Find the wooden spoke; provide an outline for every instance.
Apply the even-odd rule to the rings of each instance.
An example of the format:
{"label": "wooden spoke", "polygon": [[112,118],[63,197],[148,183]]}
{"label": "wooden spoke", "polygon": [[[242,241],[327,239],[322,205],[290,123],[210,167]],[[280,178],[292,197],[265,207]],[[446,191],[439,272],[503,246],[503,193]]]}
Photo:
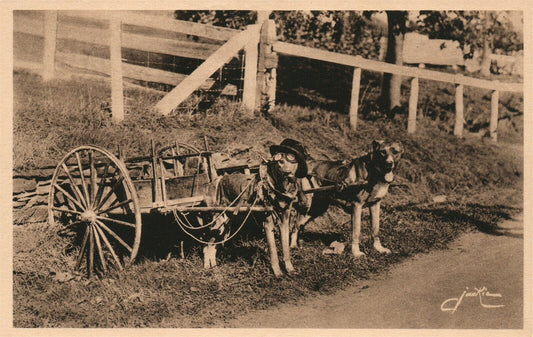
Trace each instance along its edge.
{"label": "wooden spoke", "polygon": [[89,195],[86,182],[85,183],[84,173],[81,161],[79,154],[79,152],[76,152],[75,154],[80,174],[80,179],[82,183],[82,185],[87,203],[89,202]]}
{"label": "wooden spoke", "polygon": [[77,206],[78,206],[80,210],[84,210],[86,208],[83,206],[73,197],[65,190],[58,185],[57,184],[53,184],[54,188],[58,189],[60,191],[69,199]]}
{"label": "wooden spoke", "polygon": [[104,254],[103,252],[99,234],[96,226],[94,226],[93,231],[94,236],[96,245],[101,263],[104,273],[107,273],[107,264],[105,260]]}
{"label": "wooden spoke", "polygon": [[110,207],[106,208],[108,209],[98,211],[97,215],[98,214],[107,213],[112,210],[123,206],[128,204],[132,202],[133,200],[131,199],[130,199],[123,201],[115,204],[114,202]]}
{"label": "wooden spoke", "polygon": [[110,163],[108,160],[104,169],[103,174],[100,180],[100,185],[99,183],[98,189],[93,205],[99,205],[101,200],[102,195],[105,187],[105,182],[107,178]]}
{"label": "wooden spoke", "polygon": [[92,277],[93,272],[94,260],[94,229],[92,225],[88,225],[88,229],[90,232],[89,239],[88,262],[89,260],[88,267],[89,278]]}
{"label": "wooden spoke", "polygon": [[72,214],[81,215],[82,213],[82,212],[74,210],[68,209],[63,209],[53,206],[52,205],[52,209],[59,212],[63,212]]}
{"label": "wooden spoke", "polygon": [[136,228],[136,225],[133,223],[131,223],[124,221],[108,217],[100,216],[98,214],[96,218],[103,221],[107,221],[122,225],[127,226],[132,228]]}
{"label": "wooden spoke", "polygon": [[121,270],[123,269],[120,261],[113,248],[105,235],[102,230],[99,226],[95,226],[95,227],[107,248],[113,257],[118,268]]}
{"label": "wooden spoke", "polygon": [[87,244],[89,233],[89,226],[87,226],[84,236],[81,248],[77,258],[75,269],[78,269],[80,266],[84,253]]}
{"label": "wooden spoke", "polygon": [[95,165],[95,161],[94,154],[93,150],[90,150],[89,153],[90,174],[90,184],[91,188],[90,193],[91,193],[90,204],[94,206],[96,196],[97,184],[97,179]]}
{"label": "wooden spoke", "polygon": [[131,247],[125,242],[114,232],[100,220],[97,220],[96,223],[102,228],[106,231],[117,241],[123,246],[130,252],[132,252],[132,247]]}
{"label": "wooden spoke", "polygon": [[79,202],[84,204],[84,207],[88,207],[86,206],[88,205],[86,199],[81,195],[81,191],[78,189],[77,185],[72,176],[66,164],[62,162],[62,166],[67,176],[70,181],[72,187],[77,199]]}
{"label": "wooden spoke", "polygon": [[120,176],[111,189],[106,195],[100,202],[96,208],[97,209],[101,208],[107,201],[115,192],[116,188],[119,187],[124,179],[124,176]]}

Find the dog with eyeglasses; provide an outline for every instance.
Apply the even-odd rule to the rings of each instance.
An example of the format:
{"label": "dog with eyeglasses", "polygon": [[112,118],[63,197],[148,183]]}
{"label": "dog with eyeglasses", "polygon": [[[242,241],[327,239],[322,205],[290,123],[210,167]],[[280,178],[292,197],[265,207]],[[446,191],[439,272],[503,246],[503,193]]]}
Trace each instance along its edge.
{"label": "dog with eyeglasses", "polygon": [[[301,143],[295,140],[287,138],[278,145],[271,145],[270,150],[272,159],[261,165],[257,174],[234,173],[222,176],[216,183],[215,196],[211,198],[211,205],[229,205],[233,203],[240,205],[260,205],[272,207],[273,212],[256,213],[256,218],[261,221],[266,236],[272,270],[276,277],[282,276],[275,240],[275,225],[278,224],[280,234],[282,253],[285,270],[289,274],[295,272],[290,257],[290,231],[289,227],[291,211],[298,200],[300,190],[297,179],[307,176],[307,164],[305,158],[305,149]],[[215,253],[216,255],[215,244],[204,247],[204,267],[216,266]]]}
{"label": "dog with eyeglasses", "polygon": [[394,172],[403,153],[403,145],[399,142],[372,141],[371,149],[367,154],[348,161],[319,161],[314,163],[309,176],[301,180],[302,188],[306,190],[319,187],[331,186],[335,188],[310,193],[310,201],[307,207],[299,216],[291,234],[291,247],[296,248],[301,242],[298,238],[298,232],[303,230],[304,226],[313,219],[325,213],[331,204],[339,206],[351,215],[352,236],[351,241],[351,252],[354,257],[360,257],[365,255],[360,249],[361,216],[363,207],[369,207],[372,227],[373,246],[378,252],[388,254],[392,252],[387,248],[383,247],[379,236],[380,222],[380,210],[381,200],[387,195],[389,186],[394,178]]}

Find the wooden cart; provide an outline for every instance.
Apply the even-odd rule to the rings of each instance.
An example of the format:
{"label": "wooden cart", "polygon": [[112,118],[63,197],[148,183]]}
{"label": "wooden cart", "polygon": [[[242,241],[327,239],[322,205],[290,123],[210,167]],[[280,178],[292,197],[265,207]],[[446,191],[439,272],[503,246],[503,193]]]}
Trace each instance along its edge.
{"label": "wooden cart", "polygon": [[228,211],[236,213],[244,211],[270,211],[264,207],[240,205],[235,207],[207,207],[206,197],[210,184],[221,174],[234,171],[249,172],[257,170],[258,166],[245,165],[222,168],[218,168],[213,164],[212,153],[206,149],[202,151],[192,146],[176,142],[168,146],[156,150],[152,142],[151,156],[122,159],[107,150],[97,146],[88,145],[77,147],[66,154],[56,167],[52,180],[48,203],[49,224],[61,227],[61,231],[70,235],[72,253],[76,257],[75,270],[86,268],[89,277],[95,273],[104,274],[111,268],[122,269],[134,261],[138,252],[141,239],[142,223],[142,214],[150,213],[187,212],[211,212]]}

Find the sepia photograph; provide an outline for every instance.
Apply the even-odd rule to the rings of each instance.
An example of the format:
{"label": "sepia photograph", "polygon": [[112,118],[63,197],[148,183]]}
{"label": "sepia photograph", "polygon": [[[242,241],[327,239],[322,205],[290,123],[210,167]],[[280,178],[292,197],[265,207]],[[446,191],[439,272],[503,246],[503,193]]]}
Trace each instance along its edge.
{"label": "sepia photograph", "polygon": [[9,63],[3,63],[11,89],[6,134],[11,140],[4,147],[7,196],[5,230],[8,234],[5,281],[10,316],[4,321],[9,335],[83,333],[104,333],[151,334],[151,328],[172,336],[186,333],[226,335],[340,335],[410,333],[471,333],[526,336],[532,335],[530,291],[531,240],[524,234],[527,142],[524,94],[531,62],[526,5],[463,10],[461,6],[434,9],[386,8],[351,5],[310,8],[220,7],[175,9],[167,7],[102,9],[95,7],[9,7]]}

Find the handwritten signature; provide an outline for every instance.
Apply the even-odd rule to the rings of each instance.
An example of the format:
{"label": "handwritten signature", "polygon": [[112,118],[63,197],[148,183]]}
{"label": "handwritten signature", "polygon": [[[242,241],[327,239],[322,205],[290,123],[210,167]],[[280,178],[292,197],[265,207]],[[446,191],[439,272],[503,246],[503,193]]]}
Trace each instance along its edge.
{"label": "handwritten signature", "polygon": [[482,288],[475,288],[472,290],[467,287],[463,292],[460,297],[456,298],[450,298],[444,301],[441,305],[441,311],[455,313],[457,309],[460,305],[465,297],[479,297],[480,305],[484,308],[500,308],[505,306],[502,304],[487,304],[483,302],[483,299],[487,297],[497,297],[501,299],[502,295],[498,293],[490,293],[484,285]]}

